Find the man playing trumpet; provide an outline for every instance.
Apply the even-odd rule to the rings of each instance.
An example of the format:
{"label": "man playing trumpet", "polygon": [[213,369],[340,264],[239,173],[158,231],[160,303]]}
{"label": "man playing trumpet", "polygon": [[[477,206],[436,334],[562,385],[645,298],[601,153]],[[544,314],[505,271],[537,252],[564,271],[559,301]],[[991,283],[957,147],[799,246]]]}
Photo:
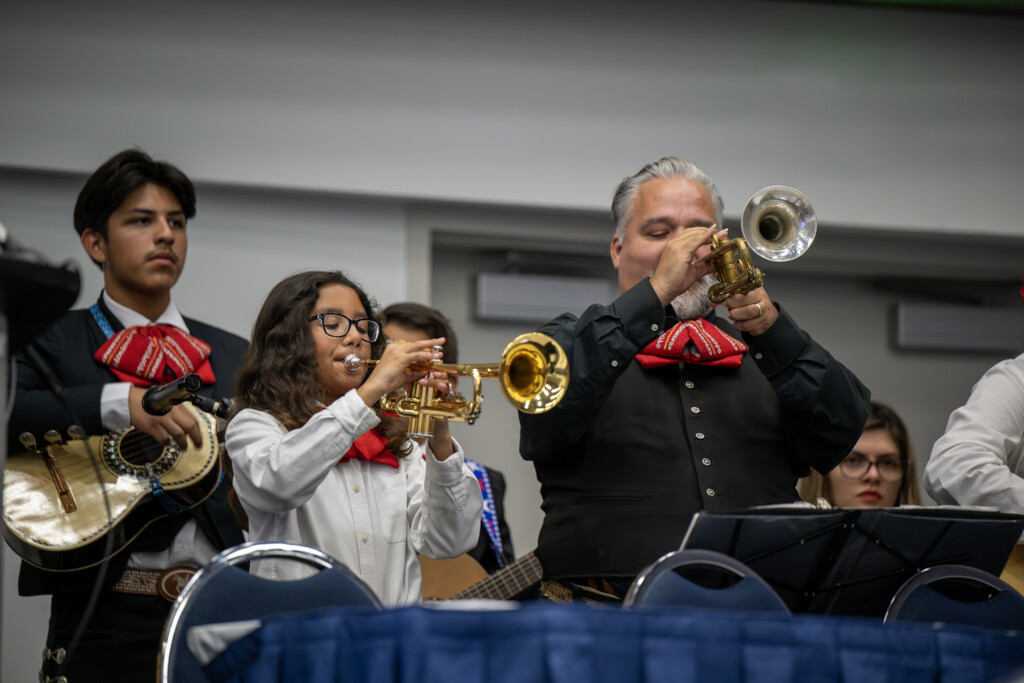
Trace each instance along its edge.
{"label": "man playing trumpet", "polygon": [[797,502],[796,481],[812,467],[825,474],[840,462],[859,438],[867,415],[870,394],[863,384],[771,301],[763,287],[727,299],[728,321],[717,315],[706,295],[714,280],[711,263],[692,263],[709,252],[708,244],[722,222],[723,204],[713,180],[689,162],[665,157],[620,182],[613,199],[612,216],[617,228],[609,249],[623,294],[610,305],[592,305],[579,317],[566,313],[539,328],[566,349],[571,375],[567,395],[553,411],[538,415],[521,415],[521,456],[534,463],[541,488],[545,516],[536,553],[549,580],[544,587],[550,598],[602,593],[621,598],[636,574],[666,552],[677,549],[695,511],[726,512],[758,505]]}

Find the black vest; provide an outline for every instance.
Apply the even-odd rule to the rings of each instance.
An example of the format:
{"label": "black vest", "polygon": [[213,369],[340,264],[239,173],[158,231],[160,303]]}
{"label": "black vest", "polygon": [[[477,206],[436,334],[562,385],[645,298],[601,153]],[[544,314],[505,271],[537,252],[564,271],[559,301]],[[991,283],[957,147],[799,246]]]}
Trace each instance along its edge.
{"label": "black vest", "polygon": [[535,463],[545,514],[537,551],[546,575],[553,577],[634,576],[667,551],[678,549],[694,513],[704,509],[716,512],[733,511],[757,505],[798,501],[795,482],[807,469],[788,454],[781,429],[781,405],[771,386],[748,354],[739,369],[724,369],[688,364],[646,371],[634,360],[616,384],[589,432],[571,450],[548,462]]}

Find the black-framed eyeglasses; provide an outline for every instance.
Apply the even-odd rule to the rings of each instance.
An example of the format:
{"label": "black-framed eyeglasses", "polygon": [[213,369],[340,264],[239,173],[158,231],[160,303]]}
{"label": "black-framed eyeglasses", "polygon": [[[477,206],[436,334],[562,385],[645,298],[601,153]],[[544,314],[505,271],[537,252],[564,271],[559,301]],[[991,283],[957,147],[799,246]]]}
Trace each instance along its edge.
{"label": "black-framed eyeglasses", "polygon": [[896,457],[883,457],[873,461],[858,453],[851,453],[839,465],[840,473],[846,478],[858,480],[864,477],[873,465],[876,469],[881,480],[888,482],[898,482],[904,477],[906,461]]}
{"label": "black-framed eyeglasses", "polygon": [[377,321],[369,319],[352,320],[340,313],[321,313],[308,318],[309,321],[319,320],[326,335],[343,339],[348,333],[353,324],[364,341],[371,343],[376,341],[380,337],[381,327]]}

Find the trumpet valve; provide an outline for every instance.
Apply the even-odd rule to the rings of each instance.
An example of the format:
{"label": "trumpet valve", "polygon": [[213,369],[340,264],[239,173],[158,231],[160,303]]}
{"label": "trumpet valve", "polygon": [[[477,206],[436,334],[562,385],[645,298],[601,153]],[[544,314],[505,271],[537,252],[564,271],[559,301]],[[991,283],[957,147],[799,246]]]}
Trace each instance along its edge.
{"label": "trumpet valve", "polygon": [[693,261],[694,265],[718,259],[727,253],[737,248],[736,240],[732,239],[726,239],[720,240],[717,236],[712,236],[712,251],[702,258]]}

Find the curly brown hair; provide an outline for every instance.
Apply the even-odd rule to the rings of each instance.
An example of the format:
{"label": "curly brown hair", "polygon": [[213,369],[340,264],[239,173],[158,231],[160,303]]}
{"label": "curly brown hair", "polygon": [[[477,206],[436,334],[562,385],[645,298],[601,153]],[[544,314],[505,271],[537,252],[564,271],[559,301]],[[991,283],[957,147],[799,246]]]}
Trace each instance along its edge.
{"label": "curly brown hair", "polygon": [[[369,318],[382,323],[379,308],[360,286],[340,271],[305,271],[287,277],[271,289],[254,323],[249,347],[243,359],[236,383],[236,393],[230,417],[247,408],[261,410],[275,417],[290,431],[301,427],[318,411],[317,366],[311,329],[308,319],[319,298],[320,289],[327,285],[336,284],[351,288],[357,295]],[[388,440],[388,449],[402,457],[407,457],[413,449],[401,420],[383,415],[375,405],[374,410],[382,420],[376,430]],[[387,343],[382,334],[371,346],[371,358],[379,359]],[[243,515],[232,492],[228,495],[241,524]]]}

